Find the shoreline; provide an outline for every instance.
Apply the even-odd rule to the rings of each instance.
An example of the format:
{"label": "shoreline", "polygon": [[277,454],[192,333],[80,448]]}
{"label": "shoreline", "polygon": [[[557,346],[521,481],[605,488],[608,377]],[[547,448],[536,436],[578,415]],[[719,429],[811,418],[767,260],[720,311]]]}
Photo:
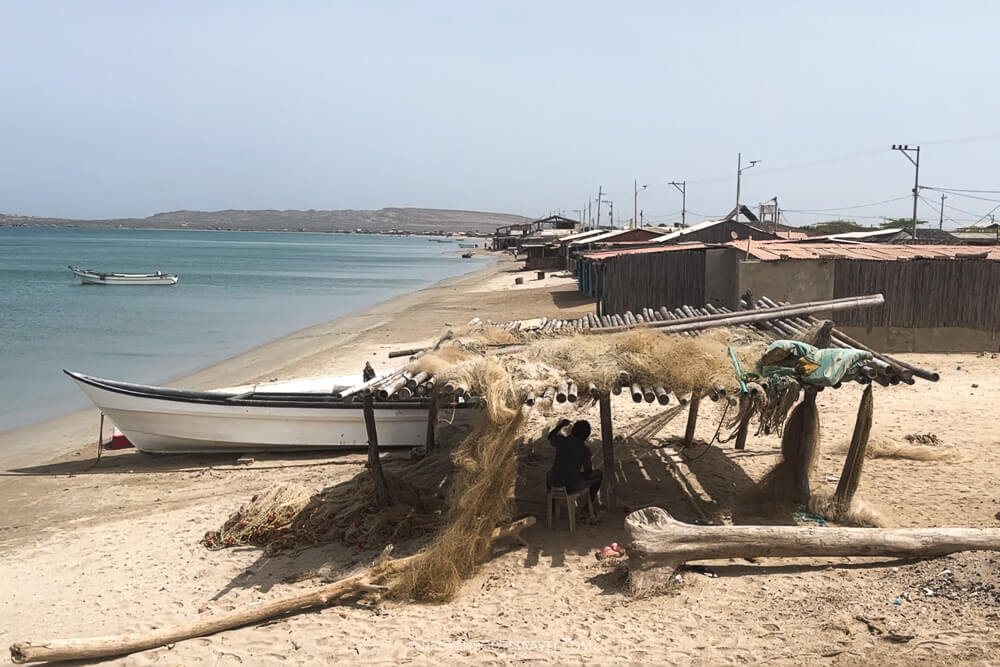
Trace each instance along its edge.
{"label": "shoreline", "polygon": [[[345,344],[357,343],[352,338],[362,337],[401,310],[432,299],[438,294],[463,287],[475,287],[503,270],[507,256],[497,256],[484,266],[461,275],[442,279],[429,286],[406,292],[375,303],[362,310],[350,313],[294,331],[188,373],[170,377],[162,383],[167,386],[182,386],[188,389],[202,389],[265,382],[279,374],[283,380],[313,375],[349,374],[353,370],[317,370],[313,373],[303,374],[306,360]],[[0,469],[7,470],[13,467],[63,460],[89,447],[96,447],[98,412],[95,406],[64,412],[37,422],[0,432]],[[44,439],[70,440],[66,445],[53,450],[44,450],[23,442],[37,443]],[[319,349],[315,349],[317,339],[332,338]],[[113,427],[105,423],[105,438]]]}
{"label": "shoreline", "polygon": [[[659,505],[681,522],[696,522],[692,501],[724,525],[757,523],[741,498],[781,457],[780,434],[752,434],[743,452],[724,444],[712,446],[724,415],[706,405],[696,428],[697,454],[688,458],[677,447],[686,425],[679,417],[653,437],[624,437],[617,445],[618,508],[581,523],[571,535],[565,519],[545,527],[545,474],[555,455],[543,436],[559,417],[599,420],[597,405],[582,401],[534,408],[526,414],[515,490],[516,514],[539,518],[523,535],[531,546],[496,549],[448,604],[430,605],[385,601],[337,606],[102,661],[107,665],[356,662],[379,664],[527,661],[543,664],[589,663],[611,655],[631,663],[803,662],[843,654],[830,664],[851,664],[859,654],[883,664],[904,661],[981,663],[996,652],[996,554],[961,553],[925,561],[860,558],[764,558],[710,562],[704,574],[684,570],[669,595],[629,596],[616,564],[594,559],[595,550],[627,539],[622,523],[631,509]],[[0,644],[148,632],[151,627],[165,628],[303,593],[371,563],[381,546],[338,541],[272,556],[253,546],[209,552],[199,541],[255,495],[287,485],[311,493],[337,486],[366,471],[366,453],[257,454],[249,465],[236,465],[236,455],[143,455],[133,450],[107,451],[95,466],[93,444],[97,420],[86,419],[86,447],[62,461],[0,474],[0,576],[8,583],[0,607]],[[994,529],[1000,519],[995,491],[1000,465],[990,454],[998,445],[992,426],[992,399],[1000,390],[1000,357],[971,355],[907,354],[905,359],[943,371],[940,382],[877,389],[872,444],[893,447],[913,433],[935,433],[941,442],[917,449],[941,449],[942,460],[874,457],[866,463],[858,494],[891,527],[963,526]],[[566,274],[536,280],[503,256],[489,267],[374,305],[367,310],[310,328],[188,376],[207,383],[220,376],[267,379],[270,371],[321,373],[339,366],[355,372],[368,360],[381,369],[389,365],[385,351],[429,343],[447,325],[461,325],[473,316],[498,320],[551,316],[573,318],[594,308]],[[816,398],[822,421],[822,443],[813,477],[817,492],[834,493],[852,434],[862,387],[854,384]],[[624,396],[612,397],[615,434],[636,434],[665,409]],[[872,617],[898,635],[921,638],[910,649],[880,638],[864,624]],[[411,465],[405,452],[386,451],[382,462],[401,472]],[[605,468],[598,438],[589,442],[596,468]],[[66,445],[71,441],[51,428],[38,435]],[[401,555],[419,547],[419,537],[397,543]],[[678,631],[662,634],[664,623]]]}

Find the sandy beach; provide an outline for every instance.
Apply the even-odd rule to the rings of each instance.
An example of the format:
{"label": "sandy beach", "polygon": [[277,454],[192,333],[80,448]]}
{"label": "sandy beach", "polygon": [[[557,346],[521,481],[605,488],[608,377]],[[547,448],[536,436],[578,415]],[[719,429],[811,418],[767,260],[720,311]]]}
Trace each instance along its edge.
{"label": "sandy beach", "polygon": [[[613,541],[624,542],[623,510],[657,504],[685,522],[697,518],[664,459],[685,424],[679,417],[649,441],[624,440],[618,449],[619,508],[569,534],[564,520],[552,531],[544,526],[544,474],[553,456],[547,444],[529,439],[518,490],[518,514],[538,514],[539,524],[525,532],[530,548],[502,544],[452,602],[444,605],[358,602],[183,642],[107,662],[111,664],[311,664],[344,660],[371,664],[636,662],[826,664],[994,663],[1000,650],[1000,554],[966,553],[920,562],[870,558],[736,560],[711,562],[707,573],[684,572],[672,593],[638,598],[625,594],[623,575],[613,562],[595,560],[594,551]],[[132,450],[109,452],[94,466],[97,412],[88,410],[1,435],[0,450],[19,449],[0,478],[0,577],[5,583],[0,605],[0,643],[114,635],[191,622],[203,614],[252,606],[329,581],[371,561],[377,552],[334,544],[270,558],[254,547],[208,551],[198,540],[254,494],[284,481],[321,489],[356,475],[364,466],[363,455],[256,456],[251,466],[236,465],[234,456],[144,456]],[[873,458],[867,462],[858,495],[881,514],[885,527],[1000,527],[995,399],[1000,393],[1000,359],[995,355],[912,355],[904,359],[942,373],[940,382],[876,389],[873,441],[903,445],[907,435],[934,433],[941,459]],[[593,307],[564,275],[538,280],[503,257],[489,268],[372,306],[369,310],[295,333],[173,383],[177,386],[204,388],[331,374],[358,373],[367,359],[379,370],[393,364],[386,352],[425,345],[444,329],[477,317],[496,320],[585,313]],[[730,445],[700,446],[680,464],[713,520],[746,524],[738,498],[780,458],[779,438],[751,436],[744,452]],[[823,449],[814,482],[823,491],[835,489],[861,391],[856,386],[820,394]],[[616,432],[625,437],[663,407],[636,403],[623,396],[614,398]],[[549,414],[531,413],[528,433],[539,435],[560,416],[597,418],[597,406],[566,405]],[[705,444],[713,441],[722,404],[706,408],[696,436]]]}

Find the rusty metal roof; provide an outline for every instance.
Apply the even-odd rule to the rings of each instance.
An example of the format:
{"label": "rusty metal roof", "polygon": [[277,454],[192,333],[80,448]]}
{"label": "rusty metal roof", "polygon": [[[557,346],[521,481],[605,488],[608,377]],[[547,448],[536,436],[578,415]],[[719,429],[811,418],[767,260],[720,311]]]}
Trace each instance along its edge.
{"label": "rusty metal roof", "polygon": [[[617,249],[587,253],[580,255],[584,258],[594,260],[600,260],[615,256],[626,255],[654,254],[684,250],[701,249],[712,247],[724,247],[718,244],[707,244],[699,242],[691,242],[672,245],[660,246],[653,246],[645,245],[645,247],[637,248]],[[647,245],[650,242],[642,242]]]}
{"label": "rusty metal roof", "polygon": [[[761,261],[770,261],[798,259],[856,259],[890,261],[917,259],[948,259],[978,257],[985,257],[992,260],[1000,260],[1000,248],[989,249],[958,245],[888,244],[858,243],[787,243],[761,242],[750,243],[749,255]],[[743,242],[726,244],[747,253],[747,244]]]}
{"label": "rusty metal roof", "polygon": [[1000,247],[953,245],[852,243],[838,242],[792,242],[785,240],[751,241],[742,240],[721,244],[689,243],[642,248],[609,250],[584,254],[584,259],[601,260],[616,256],[635,255],[726,247],[745,253],[759,261],[770,261],[804,259],[857,259],[891,261],[918,259],[946,259],[983,257],[993,260],[1000,260]]}

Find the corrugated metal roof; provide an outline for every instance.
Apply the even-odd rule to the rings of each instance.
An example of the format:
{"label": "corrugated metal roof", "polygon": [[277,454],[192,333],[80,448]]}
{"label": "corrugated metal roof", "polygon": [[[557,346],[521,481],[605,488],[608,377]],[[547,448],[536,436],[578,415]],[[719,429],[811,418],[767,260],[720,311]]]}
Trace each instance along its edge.
{"label": "corrugated metal roof", "polygon": [[569,241],[590,236],[607,233],[610,230],[604,229],[594,229],[575,233],[561,238],[560,241]]}
{"label": "corrugated metal roof", "polygon": [[621,249],[602,251],[583,254],[582,257],[587,259],[598,260],[605,259],[613,256],[651,254],[697,249],[702,249],[710,247],[724,247],[717,244],[708,244],[696,242],[662,246],[648,247],[629,249]]}
{"label": "corrugated metal roof", "polygon": [[570,245],[587,244],[607,241],[615,237],[620,235],[637,231],[644,231],[651,232],[655,234],[663,234],[665,231],[654,228],[641,228],[637,229],[619,229],[608,231],[603,234],[576,240],[571,242]]}
{"label": "corrugated metal roof", "polygon": [[[750,255],[761,261],[776,261],[784,259],[860,259],[890,261],[929,258],[938,258],[943,259],[982,256],[985,252],[988,259],[1000,261],[1000,248],[986,250],[968,246],[905,244],[890,245],[867,243],[785,243],[751,242],[749,250]],[[748,246],[744,241],[727,245],[746,252]]]}
{"label": "corrugated metal roof", "polygon": [[681,238],[685,235],[705,229],[727,221],[726,218],[721,220],[707,220],[673,232],[665,235],[654,242],[659,243],[668,243],[673,240]]}
{"label": "corrugated metal roof", "polygon": [[[853,243],[845,242],[807,243],[806,242],[770,241],[749,241],[749,255],[761,261],[770,261],[802,259],[862,259],[890,261],[926,258],[957,258],[982,256],[985,252],[987,259],[1000,260],[1000,247],[949,245]],[[616,256],[634,255],[728,247],[743,253],[748,253],[748,240],[740,240],[722,245],[693,242],[666,246],[611,250],[584,254],[586,259],[601,260]]]}

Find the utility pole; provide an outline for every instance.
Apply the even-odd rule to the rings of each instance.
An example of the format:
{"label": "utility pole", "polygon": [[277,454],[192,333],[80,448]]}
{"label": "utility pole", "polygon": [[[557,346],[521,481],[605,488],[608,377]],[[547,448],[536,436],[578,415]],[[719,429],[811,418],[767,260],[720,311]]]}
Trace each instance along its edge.
{"label": "utility pole", "polygon": [[746,168],[742,168],[741,163],[741,153],[738,153],[737,187],[736,188],[736,204],[734,217],[734,221],[737,223],[740,215],[740,196],[741,178],[742,172],[755,166],[761,160],[751,160]]}
{"label": "utility pole", "polygon": [[640,191],[644,190],[649,186],[645,185],[641,188],[642,189],[638,188],[637,180],[634,180],[634,212],[632,222],[632,227],[634,228],[638,226],[638,217],[637,198]]}
{"label": "utility pole", "polygon": [[668,182],[670,185],[674,186],[677,190],[681,192],[682,196],[681,226],[681,228],[686,228],[686,180],[679,183],[675,181]]}
{"label": "utility pole", "polygon": [[588,229],[592,225],[593,221],[591,205],[592,205],[592,199],[588,198],[587,209],[587,223]]}
{"label": "utility pole", "polygon": [[939,230],[943,230],[943,213],[944,203],[946,196],[943,192],[941,195],[941,202],[939,218]]}
{"label": "utility pole", "polygon": [[613,201],[608,201],[609,205],[609,216],[611,224],[611,227],[614,228],[615,226],[613,210]]}
{"label": "utility pole", "polygon": [[599,229],[600,225],[601,206],[603,194],[602,190],[602,186],[599,186],[599,191],[597,201],[597,218],[596,225]]}
{"label": "utility pole", "polygon": [[[915,175],[914,186],[912,191],[913,195],[912,234],[914,241],[917,236],[917,206],[919,191],[919,173],[920,147],[919,145],[914,148],[909,147],[908,145],[894,144],[891,148],[900,152],[915,166]],[[915,154],[915,158],[910,155],[911,151]]]}

